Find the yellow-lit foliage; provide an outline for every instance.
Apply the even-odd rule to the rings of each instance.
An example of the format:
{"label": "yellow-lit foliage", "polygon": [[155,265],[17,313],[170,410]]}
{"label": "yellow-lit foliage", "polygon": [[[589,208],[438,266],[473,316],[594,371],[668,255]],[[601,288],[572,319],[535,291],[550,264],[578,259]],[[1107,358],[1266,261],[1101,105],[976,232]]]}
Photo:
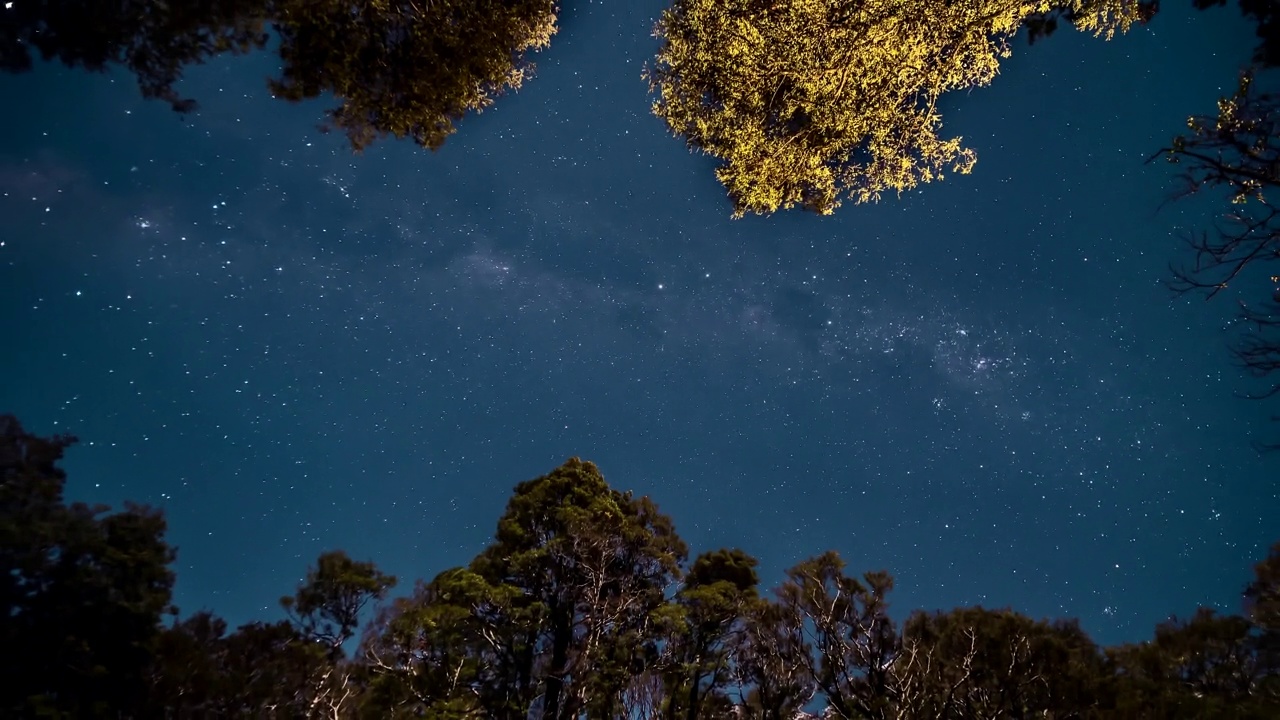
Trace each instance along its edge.
{"label": "yellow-lit foliage", "polygon": [[1010,39],[1028,16],[1056,8],[1072,10],[1076,26],[1106,37],[1136,21],[1137,0],[835,0],[677,0],[660,18],[655,34],[665,41],[647,75],[657,96],[652,110],[690,145],[724,161],[715,173],[727,189],[737,218],[748,212],[764,214],[798,205],[823,214],[831,213],[845,196],[859,203],[877,199],[884,190],[905,191],[953,172],[969,173],[977,157],[957,138],[940,138],[939,97],[947,91],[985,85],[997,74],[999,60],[1010,55]]}

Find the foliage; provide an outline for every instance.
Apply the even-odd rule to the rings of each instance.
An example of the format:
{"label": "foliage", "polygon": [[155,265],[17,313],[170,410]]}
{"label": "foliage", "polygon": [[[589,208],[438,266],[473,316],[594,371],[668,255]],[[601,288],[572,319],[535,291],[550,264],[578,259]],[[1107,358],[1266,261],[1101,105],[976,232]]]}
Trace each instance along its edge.
{"label": "foliage", "polygon": [[787,660],[807,669],[813,683],[839,717],[846,718],[884,716],[890,702],[890,670],[899,650],[899,638],[893,621],[888,614],[887,594],[893,587],[892,577],[884,571],[864,573],[862,581],[844,574],[844,561],[834,552],[828,552],[801,563],[787,571],[787,581],[776,591],[791,632],[806,639],[805,645],[790,645],[793,650],[812,648],[812,652],[800,652]]}
{"label": "foliage", "polygon": [[165,99],[179,113],[196,110],[195,100],[180,97],[174,87],[187,67],[226,53],[244,53],[267,46],[269,26],[278,37],[282,71],[268,83],[274,95],[294,102],[331,93],[340,104],[327,112],[327,125],[343,131],[357,152],[381,137],[409,138],[419,145],[436,150],[455,129],[455,123],[469,112],[482,110],[507,89],[518,89],[533,67],[523,58],[528,51],[546,47],[556,29],[556,0],[376,0],[353,5],[335,0],[197,0],[188,3],[141,0],[107,3],[79,0],[17,1],[0,14],[0,68],[16,73],[32,68],[31,48],[46,59],[99,72],[118,64],[136,75],[144,97]]}
{"label": "foliage", "polygon": [[[1252,60],[1255,64],[1266,67],[1280,67],[1280,7],[1272,0],[1238,0],[1241,13],[1257,24],[1256,32],[1259,42],[1254,52]],[[1225,5],[1228,0],[1193,0],[1195,6],[1199,9]]]}
{"label": "foliage", "polygon": [[1110,40],[1115,34],[1127,32],[1134,24],[1144,24],[1152,19],[1159,10],[1159,0],[1084,0],[1080,2],[1054,6],[1045,12],[1032,13],[1023,24],[1028,32],[1028,39],[1031,44],[1057,30],[1059,20],[1064,20],[1079,29]]}
{"label": "foliage", "polygon": [[222,53],[245,53],[265,46],[269,0],[186,0],[172,3],[138,0],[106,3],[94,0],[48,0],[41,2],[17,0],[0,13],[0,68],[13,72],[28,71],[32,66],[32,49],[44,60],[57,60],[68,66],[99,72],[118,64],[136,75],[143,97],[167,100],[177,112],[195,111],[196,101],[180,97],[174,87],[188,65],[201,64]]}
{"label": "foliage", "polygon": [[977,157],[956,138],[942,138],[939,100],[945,92],[985,85],[997,75],[999,61],[1010,54],[1009,39],[1030,16],[1059,6],[1077,10],[1077,24],[1105,36],[1127,28],[1137,17],[1137,0],[972,0],[677,0],[660,18],[655,33],[664,42],[647,75],[657,97],[652,111],[691,147],[722,160],[715,174],[728,191],[737,218],[748,212],[763,214],[796,206],[830,215],[846,195],[859,203],[875,200],[885,191],[902,192],[944,177],[947,172],[969,173]]}
{"label": "foliage", "polygon": [[[1231,286],[1245,287],[1246,292],[1263,297],[1241,303],[1241,317],[1252,330],[1238,337],[1231,348],[1238,363],[1257,378],[1267,378],[1280,368],[1280,269],[1274,267],[1280,259],[1280,207],[1275,200],[1280,188],[1280,94],[1258,92],[1253,70],[1243,71],[1235,93],[1218,101],[1216,116],[1193,116],[1187,121],[1188,133],[1174,138],[1170,145],[1155,154],[1178,167],[1179,197],[1208,192],[1220,193],[1228,208],[1210,230],[1183,236],[1195,255],[1192,264],[1174,267],[1173,289],[1179,293],[1201,292],[1209,299]],[[1280,383],[1273,383],[1258,396],[1268,397],[1280,392]]]}
{"label": "foliage", "polygon": [[[322,554],[282,605],[290,620],[251,622],[228,634],[226,623],[205,610],[161,628],[172,578],[160,514],[134,507],[113,515],[61,501],[65,476],[56,465],[71,437],[35,438],[7,416],[0,419],[0,558],[7,570],[0,585],[10,609],[0,630],[11,648],[0,703],[4,717],[259,718],[430,718],[434,720],[722,719],[797,720],[822,705],[821,717],[866,720],[999,717],[1268,718],[1280,715],[1280,670],[1276,607],[1280,604],[1280,544],[1256,567],[1242,616],[1201,610],[1189,620],[1162,623],[1151,641],[1100,650],[1073,620],[1037,621],[1012,611],[974,608],[911,615],[900,631],[887,612],[893,580],[885,571],[850,576],[836,553],[823,553],[794,565],[770,598],[760,596],[755,558],[736,548],[702,553],[686,568],[687,548],[652,501],[610,488],[595,465],[574,458],[544,476],[517,485],[490,545],[467,567],[449,569],[402,598],[385,599],[395,579],[336,550]],[[353,658],[347,660],[342,647],[375,601],[379,605]]]}
{"label": "foliage", "polygon": [[1277,706],[1259,694],[1259,684],[1270,672],[1260,663],[1254,644],[1253,628],[1247,619],[1237,616],[1220,616],[1211,610],[1202,608],[1187,622],[1174,618],[1158,626],[1152,641],[1110,649],[1108,653],[1116,668],[1118,680],[1117,707],[1123,711],[1167,718],[1189,718],[1231,716],[1261,718],[1274,716]]}
{"label": "foliage", "polygon": [[355,562],[342,551],[331,551],[322,554],[294,595],[281,598],[281,604],[307,636],[336,650],[354,635],[362,612],[370,601],[381,600],[396,583],[395,577],[380,573],[372,562]]}
{"label": "foliage", "polygon": [[908,709],[911,716],[969,718],[1054,716],[1085,717],[1100,708],[1107,691],[1102,653],[1074,621],[1036,621],[1009,610],[988,610],[976,607],[929,614],[917,610],[908,620],[903,630],[902,650],[894,662],[891,674],[899,708]]}
{"label": "foliage", "polygon": [[281,76],[270,83],[273,94],[292,101],[333,93],[342,103],[327,113],[333,126],[345,132],[354,148],[360,150],[379,137],[409,138],[422,147],[437,149],[455,129],[454,124],[469,112],[482,110],[507,88],[518,89],[532,68],[522,58],[527,51],[546,47],[555,31],[556,0],[385,0],[362,3],[358,12],[339,0],[282,0],[273,20],[281,41],[279,52],[284,65]]}
{"label": "foliage", "polygon": [[139,711],[145,701],[150,646],[159,630],[162,615],[170,606],[174,552],[163,540],[166,525],[161,512],[132,504],[111,515],[106,507],[63,502],[65,474],[57,465],[65,449],[76,441],[68,435],[44,439],[27,433],[13,416],[0,416],[0,594],[6,611],[0,619],[0,640],[8,649],[0,669],[6,681],[0,684],[0,715],[8,717],[45,716],[104,717]]}
{"label": "foliage", "polygon": [[307,638],[289,622],[249,623],[227,636],[225,622],[203,611],[166,629],[157,644],[151,678],[150,714],[159,717],[204,717],[257,718],[271,711],[282,717],[328,717],[337,714],[320,712],[332,708],[343,689],[328,682],[334,673],[326,647]]}
{"label": "foliage", "polygon": [[817,689],[810,662],[797,662],[797,658],[811,658],[812,647],[806,640],[802,621],[797,623],[793,608],[787,608],[775,602],[759,602],[751,605],[744,612],[744,627],[732,648],[734,677],[739,687],[747,690],[741,706],[748,717],[764,720],[789,720],[796,717],[813,699]]}
{"label": "foliage", "polygon": [[521,670],[529,666],[531,646],[520,630],[540,623],[540,612],[516,606],[518,591],[511,586],[495,587],[480,576],[462,567],[442,572],[430,584],[419,583],[411,597],[397,599],[381,610],[362,642],[360,656],[372,674],[369,690],[362,702],[361,717],[510,718],[523,717],[522,710],[532,702],[532,682]]}
{"label": "foliage", "polygon": [[732,651],[735,640],[744,632],[745,611],[758,601],[756,560],[739,549],[722,549],[698,555],[686,576],[684,585],[659,613],[659,629],[665,640],[665,651],[662,664],[664,683],[666,717],[694,720],[714,712],[716,707],[732,707],[727,693],[733,682]]}

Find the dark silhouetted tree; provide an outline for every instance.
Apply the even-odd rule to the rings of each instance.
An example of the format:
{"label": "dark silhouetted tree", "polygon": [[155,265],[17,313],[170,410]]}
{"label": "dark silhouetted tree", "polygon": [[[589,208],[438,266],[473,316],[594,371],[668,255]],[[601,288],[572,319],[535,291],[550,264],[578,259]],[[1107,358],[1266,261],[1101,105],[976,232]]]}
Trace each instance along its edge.
{"label": "dark silhouetted tree", "polygon": [[7,649],[0,672],[0,715],[7,717],[109,717],[138,714],[145,708],[148,668],[163,614],[170,609],[174,552],[164,541],[166,524],[160,511],[130,504],[122,511],[110,514],[107,507],[63,502],[65,474],[58,466],[65,449],[75,441],[70,435],[43,439],[25,431],[14,416],[0,416],[0,591],[5,611],[0,619],[0,640]]}
{"label": "dark silhouetted tree", "polygon": [[[1256,23],[1256,35],[1259,41],[1253,53],[1252,62],[1263,67],[1280,67],[1280,6],[1273,0],[1239,0],[1238,4],[1243,15],[1248,19]],[[1202,9],[1227,5],[1227,0],[1193,0],[1195,7]]]}
{"label": "dark silhouetted tree", "polygon": [[396,583],[396,578],[380,572],[372,562],[354,561],[341,550],[322,553],[293,596],[282,597],[280,602],[295,624],[304,634],[334,650],[340,649],[345,642],[353,636],[359,625],[361,614],[371,601],[380,601]]}
{"label": "dark silhouetted tree", "polygon": [[178,112],[190,112],[196,108],[195,100],[180,97],[175,88],[186,67],[203,63],[222,53],[243,53],[264,47],[268,38],[265,30],[269,13],[269,0],[187,0],[180,2],[160,2],[156,0],[124,0],[109,3],[92,0],[13,1],[0,15],[0,68],[13,72],[29,71],[33,64],[33,50],[40,58],[98,72],[120,65],[135,75],[144,97],[165,100]]}
{"label": "dark silhouetted tree", "polygon": [[1106,707],[1106,672],[1101,652],[1074,621],[1036,621],[1009,610],[988,610],[977,607],[934,613],[914,612],[904,626],[901,642],[902,650],[891,667],[890,682],[896,712],[905,717],[943,717],[958,720],[977,720],[981,718],[1091,717]]}
{"label": "dark silhouetted tree", "polygon": [[232,718],[288,717],[305,718],[340,718],[347,689],[332,681],[334,664],[325,646],[305,636],[291,622],[249,623],[227,636],[225,622],[204,611],[165,629],[158,641],[151,673],[150,716],[188,718],[209,717]]}
{"label": "dark silhouetted tree", "polygon": [[1272,707],[1280,708],[1280,541],[1271,547],[1268,556],[1255,566],[1255,578],[1245,589],[1246,615],[1255,628],[1254,642],[1261,675],[1256,688],[1258,696]]}
{"label": "dark silhouetted tree", "polygon": [[1107,649],[1117,673],[1117,709],[1132,716],[1173,719],[1210,717],[1263,718],[1276,717],[1280,705],[1269,704],[1258,694],[1259,684],[1265,676],[1265,670],[1258,662],[1249,620],[1236,615],[1222,616],[1202,607],[1190,620],[1171,619],[1156,628],[1154,640]]}
{"label": "dark silhouetted tree", "polygon": [[266,47],[269,27],[278,36],[282,73],[268,83],[274,95],[295,101],[332,94],[340,104],[327,112],[326,126],[342,130],[356,151],[383,137],[407,138],[424,147],[437,149],[454,130],[456,122],[468,113],[486,108],[504,91],[518,88],[533,69],[525,54],[547,46],[556,29],[556,0],[394,0],[353,4],[333,0],[195,0],[191,1],[131,0],[108,3],[73,0],[19,1],[0,12],[0,68],[19,73],[32,67],[32,50],[44,58],[95,71],[121,65],[136,76],[144,97],[167,100],[177,112],[191,112],[197,103],[176,93],[185,68],[224,53],[243,53]]}
{"label": "dark silhouetted tree", "polygon": [[[1211,299],[1229,287],[1255,299],[1240,299],[1240,313],[1247,329],[1232,342],[1231,351],[1241,367],[1257,378],[1269,379],[1280,367],[1280,205],[1275,204],[1280,188],[1280,95],[1257,91],[1252,69],[1243,73],[1234,95],[1219,100],[1217,116],[1194,116],[1188,120],[1188,134],[1175,137],[1171,144],[1154,155],[1178,166],[1179,197],[1202,193],[1218,193],[1229,207],[1211,229],[1183,236],[1195,255],[1190,265],[1174,265],[1172,288],[1179,293],[1198,292]],[[1269,386],[1255,396],[1263,399],[1280,393],[1280,383],[1268,380]]]}
{"label": "dark silhouetted tree", "polygon": [[[759,597],[755,559],[739,549],[702,553],[680,577],[687,550],[666,516],[649,500],[611,489],[595,465],[573,458],[547,475],[517,485],[493,541],[468,567],[449,569],[402,598],[384,601],[395,579],[338,551],[322,553],[293,593],[280,601],[290,620],[248,623],[228,634],[226,622],[205,611],[161,628],[172,582],[162,517],[135,505],[118,514],[63,502],[64,475],[57,465],[72,437],[40,438],[25,432],[13,417],[1,416],[0,438],[0,592],[9,604],[0,632],[8,648],[0,690],[0,716],[100,718],[429,718],[435,720],[830,720],[973,720],[993,718],[1272,719],[1280,716],[1280,543],[1255,568],[1241,615],[1223,616],[1209,610],[1159,625],[1152,640],[1100,650],[1074,621],[1035,621],[1008,610],[973,608],[911,615],[899,633],[887,612],[892,579],[885,571],[848,576],[843,561],[832,551],[796,564],[769,600]],[[373,603],[380,603],[354,657],[347,659],[344,647]]]}
{"label": "dark silhouetted tree", "polygon": [[270,82],[274,94],[293,101],[333,93],[341,105],[327,112],[332,126],[345,132],[357,151],[382,136],[408,138],[419,145],[436,150],[455,129],[455,123],[469,112],[482,110],[507,89],[518,89],[533,67],[524,59],[527,52],[546,47],[556,30],[557,0],[400,0],[362,3],[357,9],[340,0],[279,0],[280,9],[274,19],[284,66],[280,77]]}

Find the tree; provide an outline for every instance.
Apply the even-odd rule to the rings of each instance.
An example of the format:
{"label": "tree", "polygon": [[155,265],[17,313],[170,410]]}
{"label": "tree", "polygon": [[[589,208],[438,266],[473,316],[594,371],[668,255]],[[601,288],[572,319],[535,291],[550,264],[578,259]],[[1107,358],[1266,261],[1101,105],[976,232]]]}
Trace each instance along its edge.
{"label": "tree", "polygon": [[448,571],[383,613],[366,639],[363,653],[373,661],[380,706],[444,717],[526,718],[532,713],[548,720],[568,720],[584,713],[609,718],[620,712],[633,675],[643,669],[658,640],[652,616],[665,603],[664,592],[677,578],[687,551],[666,516],[649,500],[611,489],[594,464],[573,458],[549,474],[518,485],[499,523],[494,542],[467,567]]}
{"label": "tree", "polygon": [[1083,2],[1055,6],[1046,11],[1031,14],[1023,24],[1028,31],[1028,39],[1031,44],[1053,33],[1061,20],[1084,30],[1090,30],[1109,39],[1117,32],[1126,32],[1133,24],[1149,22],[1159,11],[1160,0],[1092,0],[1083,0]]}
{"label": "tree", "polygon": [[12,2],[0,16],[0,67],[11,72],[28,71],[32,66],[32,49],[44,60],[57,60],[70,67],[79,67],[100,73],[117,64],[135,75],[144,97],[168,101],[175,111],[186,113],[197,109],[196,101],[179,96],[174,86],[182,77],[184,67],[203,63],[224,52],[240,54],[264,47],[268,39],[265,29],[270,12],[270,0],[188,0],[168,3],[155,0],[127,0],[105,3],[94,0],[49,0],[42,2]]}
{"label": "tree", "polygon": [[172,580],[160,516],[132,506],[117,515],[62,502],[63,473],[56,465],[73,437],[38,438],[7,416],[0,417],[0,563],[0,589],[9,605],[0,633],[9,646],[0,693],[3,717],[174,718],[427,718],[434,720],[615,719],[678,720],[877,720],[1112,717],[1164,719],[1221,717],[1255,720],[1280,717],[1280,646],[1277,642],[1280,543],[1259,563],[1245,593],[1245,614],[1224,616],[1203,608],[1190,619],[1163,622],[1150,641],[1099,650],[1074,620],[1036,621],[1011,611],[974,608],[911,615],[899,633],[887,612],[892,579],[885,571],[849,576],[840,557],[830,551],[795,565],[770,600],[759,597],[755,558],[738,549],[699,554],[677,586],[687,549],[652,501],[611,489],[595,465],[573,458],[547,475],[517,485],[492,542],[469,566],[450,569],[378,608],[353,660],[342,652],[365,609],[384,600],[395,579],[338,551],[322,553],[292,595],[281,600],[290,620],[247,623],[228,635],[226,623],[206,610],[160,628]]}
{"label": "tree", "polygon": [[495,587],[467,568],[454,568],[440,574],[429,583],[419,583],[410,597],[398,599],[381,611],[362,642],[360,657],[372,675],[361,708],[360,717],[511,718],[526,718],[536,689],[529,671],[533,664],[532,629],[540,625],[539,608],[518,608],[519,590],[512,586]]}
{"label": "tree", "polygon": [[757,560],[739,549],[721,549],[700,555],[696,558],[675,598],[660,611],[660,623],[666,643],[664,656],[665,702],[662,715],[669,720],[695,720],[700,717],[713,717],[717,708],[724,709],[732,705],[727,693],[733,678],[731,652],[737,636],[744,631],[744,614],[758,599]]}
{"label": "tree", "polygon": [[396,579],[380,572],[373,563],[352,561],[344,552],[323,552],[293,596],[282,597],[281,604],[292,618],[288,621],[246,623],[228,636],[225,622],[208,612],[200,612],[165,629],[156,642],[149,677],[150,714],[160,717],[268,717],[349,718],[356,703],[363,667],[344,661],[342,644],[351,637],[367,602],[383,598]]}
{"label": "tree", "polygon": [[902,650],[891,667],[890,682],[899,715],[912,718],[943,717],[964,720],[995,717],[1087,717],[1104,707],[1106,673],[1100,651],[1074,621],[1036,621],[1009,610],[988,610],[978,607],[933,613],[914,612],[905,624],[902,635]]}
{"label": "tree", "polygon": [[864,573],[861,580],[844,574],[844,562],[835,552],[828,552],[803,562],[787,571],[787,580],[777,591],[779,604],[785,609],[784,621],[790,625],[789,633],[805,638],[805,644],[790,643],[786,646],[795,653],[788,661],[807,670],[815,687],[825,698],[835,717],[844,719],[889,717],[892,701],[890,671],[899,651],[899,640],[893,620],[888,615],[887,593],[893,588],[893,578],[884,571]]}
{"label": "tree", "polygon": [[321,554],[293,596],[281,597],[280,603],[300,630],[312,639],[325,645],[334,653],[338,652],[346,641],[352,637],[359,624],[361,614],[370,602],[383,599],[396,582],[396,578],[380,572],[374,563],[354,561],[343,551],[330,551]]}
{"label": "tree", "polygon": [[732,648],[733,668],[737,684],[747,692],[742,704],[744,717],[754,720],[791,720],[814,698],[816,687],[809,664],[800,660],[811,656],[812,648],[805,638],[803,621],[796,623],[794,613],[780,603],[762,600],[751,605],[747,610],[743,632],[736,637]]}
{"label": "tree", "polygon": [[[1280,7],[1270,0],[1238,0],[1242,13],[1257,24],[1256,35],[1259,41],[1252,60],[1255,64],[1266,67],[1280,66]],[[1193,0],[1195,6],[1199,9],[1225,5],[1228,0]]]}
{"label": "tree", "polygon": [[396,578],[379,571],[374,563],[354,561],[341,550],[322,553],[293,596],[282,597],[280,603],[290,618],[294,631],[308,642],[323,648],[326,661],[305,686],[308,716],[322,714],[335,720],[343,714],[354,693],[352,673],[355,668],[345,660],[343,645],[353,637],[363,611],[371,601],[381,601],[396,583]]}
{"label": "tree", "polygon": [[1274,717],[1280,705],[1266,703],[1256,692],[1265,675],[1254,650],[1249,621],[1237,615],[1223,616],[1201,607],[1190,620],[1171,619],[1157,626],[1154,640],[1107,649],[1116,670],[1118,694],[1117,709],[1139,717],[1182,718],[1218,717],[1265,718]]}
{"label": "tree", "polygon": [[12,415],[0,416],[0,594],[6,610],[0,618],[0,640],[8,650],[0,666],[0,715],[16,717],[43,716],[106,717],[140,712],[145,703],[151,647],[160,629],[161,616],[169,609],[174,576],[169,567],[176,553],[164,541],[166,524],[160,511],[132,504],[110,515],[107,507],[64,502],[65,473],[57,466],[65,449],[76,441],[68,435],[43,438],[27,433]]}
{"label": "tree", "polygon": [[335,719],[346,715],[354,689],[335,676],[333,660],[324,645],[316,642],[288,622],[250,622],[227,636],[225,621],[203,611],[164,630],[157,642],[150,674],[149,717],[215,717],[238,718],[283,717]]}
{"label": "tree", "polygon": [[999,60],[1010,53],[1009,39],[1029,16],[1056,7],[1076,8],[1080,25],[1104,36],[1126,28],[1138,18],[1138,0],[974,0],[966,3],[943,0],[677,0],[660,18],[655,33],[664,43],[646,74],[657,97],[652,111],[691,147],[722,160],[715,174],[728,191],[737,218],[748,212],[763,214],[798,205],[828,215],[848,196],[859,203],[875,200],[886,190],[900,193],[954,172],[969,173],[977,157],[956,138],[940,138],[941,116],[937,103],[944,92],[988,84],[997,73]]}
{"label": "tree", "polygon": [[[1280,106],[1276,95],[1256,93],[1254,79],[1257,70],[1280,66],[1280,8],[1268,0],[1239,0],[1242,13],[1256,22],[1259,41],[1252,56],[1255,67],[1244,70],[1234,95],[1218,100],[1218,116],[1193,116],[1188,119],[1189,135],[1176,136],[1170,145],[1158,151],[1148,161],[1161,157],[1180,166],[1179,179],[1182,185],[1175,199],[1215,189],[1231,200],[1232,209],[1219,217],[1212,230],[1183,235],[1195,258],[1189,265],[1172,265],[1172,289],[1179,294],[1198,292],[1210,299],[1238,280],[1261,286],[1269,279],[1272,290],[1263,301],[1241,302],[1241,318],[1254,330],[1235,339],[1230,350],[1243,369],[1261,379],[1280,369],[1280,337],[1276,337],[1280,319],[1280,274],[1250,276],[1249,271],[1267,272],[1265,268],[1280,256],[1277,220],[1273,192],[1280,177],[1277,137],[1280,126]],[[1057,18],[1070,14],[1058,9],[1028,19],[1031,41],[1054,32]],[[1156,0],[1143,0],[1141,11],[1144,21],[1154,15],[1160,6]],[[1192,0],[1197,9],[1226,5],[1227,0]],[[1280,393],[1280,384],[1274,384],[1256,397],[1262,399]],[[1263,449],[1280,449],[1277,444],[1260,444]]]}
{"label": "tree", "polygon": [[281,76],[270,83],[273,94],[294,101],[333,93],[342,103],[327,113],[333,126],[345,132],[356,151],[382,136],[406,137],[425,148],[438,149],[466,113],[486,109],[505,89],[518,89],[533,67],[523,59],[527,51],[546,47],[556,30],[556,0],[400,0],[362,3],[358,12],[340,0],[283,0],[274,25],[281,38],[280,54],[284,64]]}
{"label": "tree", "polygon": [[[1230,201],[1230,208],[1216,219],[1212,229],[1182,235],[1194,255],[1191,263],[1173,263],[1171,287],[1178,294],[1200,293],[1210,300],[1229,287],[1243,284],[1263,298],[1240,301],[1239,315],[1248,330],[1234,338],[1229,349],[1240,367],[1256,378],[1268,378],[1280,368],[1280,270],[1269,269],[1280,257],[1280,221],[1274,196],[1280,180],[1280,95],[1257,92],[1254,78],[1259,71],[1280,66],[1280,6],[1269,0],[1239,0],[1241,12],[1257,24],[1253,66],[1242,71],[1235,93],[1218,101],[1216,115],[1194,115],[1187,120],[1189,134],[1179,135],[1147,161],[1162,157],[1179,167],[1178,178],[1181,185],[1174,199],[1215,191]],[[1074,10],[1056,8],[1031,16],[1027,22],[1031,42],[1054,32],[1059,18],[1075,18]],[[1160,9],[1158,0],[1142,0],[1139,4],[1140,20],[1147,21]],[[1280,394],[1280,383],[1274,382],[1251,398],[1264,399]],[[1191,0],[1201,10],[1226,4],[1227,0]],[[1280,450],[1280,443],[1257,443],[1259,449]],[[1105,4],[1128,0],[1089,0]]]}
{"label": "tree", "polygon": [[626,685],[621,663],[631,664],[628,650],[642,649],[651,634],[650,615],[664,603],[664,592],[677,578],[688,550],[669,520],[650,499],[610,489],[596,465],[573,458],[549,474],[518,485],[498,525],[495,540],[472,564],[471,570],[496,586],[509,585],[521,591],[515,606],[531,613],[536,607],[541,622],[526,636],[533,651],[530,665],[520,671],[541,685],[539,715],[546,720],[569,720],[585,710],[590,698],[597,712],[609,717],[620,702]]}
{"label": "tree", "polygon": [[98,72],[118,64],[136,75],[144,97],[166,99],[178,113],[196,110],[195,100],[180,97],[174,87],[187,67],[226,52],[243,53],[264,48],[269,25],[280,39],[281,74],[268,83],[277,97],[297,101],[332,93],[340,104],[327,112],[327,127],[341,129],[357,152],[381,137],[407,138],[424,147],[438,149],[464,115],[486,108],[507,89],[517,89],[532,70],[525,53],[546,46],[555,32],[556,0],[387,0],[353,5],[336,0],[197,0],[193,2],[130,0],[119,3],[52,0],[45,2],[17,2],[0,14],[0,67],[15,73],[31,69],[33,47],[43,58]]}
{"label": "tree", "polygon": [[1258,695],[1276,707],[1280,707],[1280,541],[1271,547],[1267,557],[1255,566],[1255,579],[1245,588],[1246,616],[1255,628],[1256,635],[1254,639],[1261,676],[1257,688]]}
{"label": "tree", "polygon": [[[1280,190],[1280,95],[1257,92],[1252,69],[1244,71],[1234,95],[1219,100],[1217,116],[1192,116],[1188,121],[1188,134],[1175,137],[1170,145],[1154,154],[1178,166],[1181,188],[1176,198],[1212,191],[1221,194],[1231,207],[1209,230],[1183,236],[1195,255],[1192,264],[1171,266],[1174,277],[1171,286],[1176,293],[1201,293],[1209,300],[1229,287],[1245,286],[1247,293],[1262,295],[1262,300],[1240,302],[1240,316],[1251,330],[1235,339],[1230,349],[1240,366],[1257,378],[1267,378],[1280,369],[1280,269],[1271,269],[1280,259],[1280,209],[1275,196]],[[1280,394],[1280,383],[1274,383],[1255,397],[1264,398]]]}

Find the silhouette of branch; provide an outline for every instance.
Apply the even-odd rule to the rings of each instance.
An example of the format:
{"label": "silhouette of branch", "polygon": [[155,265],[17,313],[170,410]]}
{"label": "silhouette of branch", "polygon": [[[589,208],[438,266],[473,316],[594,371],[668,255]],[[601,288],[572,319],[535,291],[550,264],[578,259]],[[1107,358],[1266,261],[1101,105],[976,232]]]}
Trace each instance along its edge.
{"label": "silhouette of branch", "polygon": [[[1219,100],[1217,116],[1192,116],[1188,121],[1189,134],[1173,138],[1173,142],[1148,158],[1148,163],[1162,157],[1181,168],[1177,176],[1181,186],[1170,199],[1179,199],[1209,190],[1224,192],[1232,207],[1213,221],[1211,229],[1186,234],[1182,238],[1194,253],[1191,263],[1171,265],[1170,289],[1178,294],[1198,293],[1211,300],[1236,281],[1244,281],[1246,270],[1262,268],[1280,260],[1280,207],[1273,202],[1280,189],[1280,95],[1254,92],[1254,68],[1242,72],[1237,90],[1230,96]],[[1240,300],[1240,317],[1250,329],[1228,346],[1236,363],[1252,377],[1267,380],[1280,370],[1280,270],[1269,273],[1272,286],[1265,301],[1253,305]],[[1280,381],[1271,380],[1267,389],[1244,397],[1265,400],[1280,395]],[[1262,445],[1261,449],[1280,449],[1279,443]]]}

